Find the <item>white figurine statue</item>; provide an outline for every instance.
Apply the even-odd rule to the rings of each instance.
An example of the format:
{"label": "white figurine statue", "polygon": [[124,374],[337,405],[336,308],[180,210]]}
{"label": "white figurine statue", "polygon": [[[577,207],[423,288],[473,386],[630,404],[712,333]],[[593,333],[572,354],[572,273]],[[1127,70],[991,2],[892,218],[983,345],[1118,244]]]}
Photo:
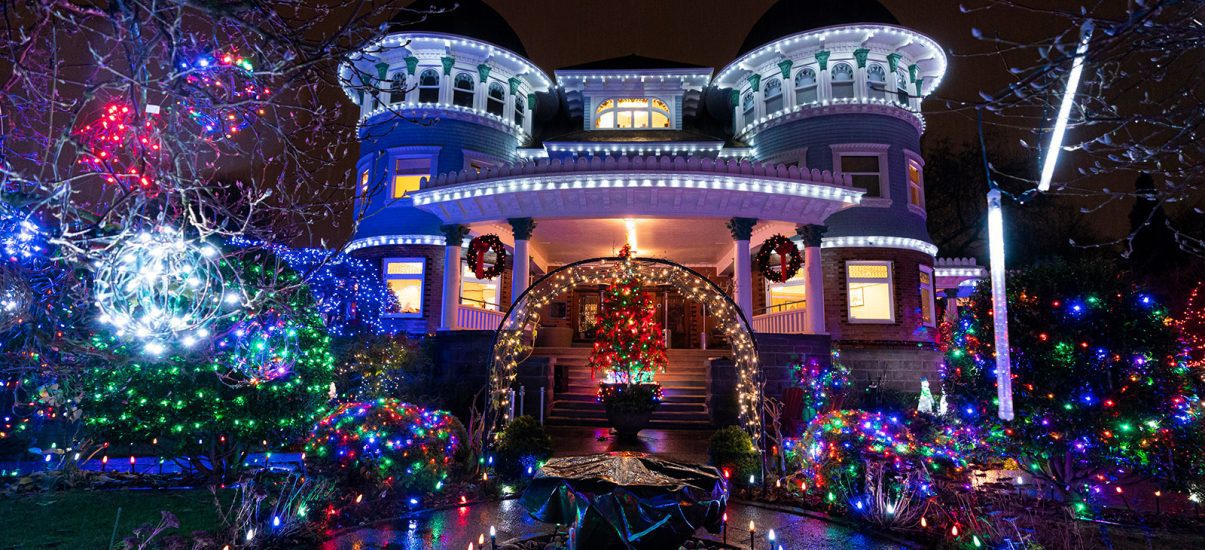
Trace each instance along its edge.
{"label": "white figurine statue", "polygon": [[921,378],[921,387],[918,407],[918,411],[927,414],[932,414],[934,409],[934,401],[927,378]]}

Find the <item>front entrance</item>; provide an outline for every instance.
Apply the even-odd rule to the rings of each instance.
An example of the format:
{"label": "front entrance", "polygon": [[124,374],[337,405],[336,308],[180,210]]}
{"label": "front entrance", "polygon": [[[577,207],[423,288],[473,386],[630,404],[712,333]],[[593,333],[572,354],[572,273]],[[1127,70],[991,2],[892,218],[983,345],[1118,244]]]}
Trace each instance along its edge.
{"label": "front entrance", "polygon": [[[706,405],[711,396],[711,375],[705,364],[710,355],[730,356],[727,398],[736,401],[740,423],[761,441],[761,377],[756,346],[748,322],[730,297],[706,277],[680,264],[660,259],[632,258],[630,267],[653,293],[660,317],[669,334],[670,354],[678,356],[681,367],[674,373],[674,360],[658,380],[666,382],[666,389],[684,390],[662,404],[668,412],[680,412],[707,425]],[[507,422],[513,409],[512,392],[520,364],[532,356],[556,354],[557,361],[569,361],[570,355],[586,362],[601,300],[599,290],[616,278],[622,258],[599,258],[572,263],[550,272],[526,290],[508,311],[497,333],[490,365],[490,390],[493,419],[491,429],[498,429]],[[577,393],[583,408],[597,405],[593,398],[598,386],[586,370],[575,373],[562,371],[560,377],[551,374],[557,370],[553,362],[546,363],[549,380],[555,377],[566,398]],[[727,343],[723,351],[713,350],[717,339]],[[712,332],[721,333],[722,339],[710,338]],[[680,387],[669,387],[669,382],[681,382]],[[555,403],[559,396],[554,392],[549,398]],[[710,349],[702,349],[705,342]]]}

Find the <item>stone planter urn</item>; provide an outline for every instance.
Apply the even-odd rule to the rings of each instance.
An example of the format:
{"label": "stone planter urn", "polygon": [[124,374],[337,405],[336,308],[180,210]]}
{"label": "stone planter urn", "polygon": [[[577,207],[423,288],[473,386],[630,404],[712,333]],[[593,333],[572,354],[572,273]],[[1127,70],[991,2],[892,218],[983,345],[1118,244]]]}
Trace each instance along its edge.
{"label": "stone planter urn", "polygon": [[604,406],[609,425],[614,429],[618,437],[624,439],[635,439],[638,433],[649,425],[653,413],[660,404],[661,390],[658,384],[605,384],[600,384],[599,397]]}

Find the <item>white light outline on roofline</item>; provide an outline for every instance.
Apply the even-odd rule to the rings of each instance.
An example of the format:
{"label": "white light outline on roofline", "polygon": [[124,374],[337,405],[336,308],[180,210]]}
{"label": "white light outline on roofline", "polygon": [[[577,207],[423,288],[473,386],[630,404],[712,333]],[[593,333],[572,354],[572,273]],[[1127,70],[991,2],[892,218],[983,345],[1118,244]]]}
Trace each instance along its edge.
{"label": "white light outline on roofline", "polygon": [[349,253],[361,249],[381,246],[404,245],[426,245],[443,246],[446,244],[444,236],[411,234],[409,235],[385,235],[355,239],[349,242],[344,248],[344,253]]}
{"label": "white light outline on roofline", "polygon": [[864,192],[859,189],[836,185],[736,175],[709,174],[705,173],[668,177],[660,173],[630,172],[613,172],[604,177],[576,177],[569,181],[555,181],[556,177],[520,177],[481,182],[469,182],[425,189],[412,193],[414,205],[419,206],[483,196],[522,192],[586,189],[633,188],[677,188],[735,191],[784,195],[839,201],[847,204],[858,205]]}
{"label": "white light outline on roofline", "polygon": [[1093,30],[1092,20],[1087,20],[1081,30],[1081,39],[1074,56],[1066,87],[1051,136],[1038,187],[1039,192],[1049,191],[1059,154],[1062,148],[1070,113],[1082,74],[1085,56]]}
{"label": "white light outline on roofline", "polygon": [[903,237],[885,236],[846,236],[842,237],[824,237],[820,248],[890,248],[911,250],[927,254],[936,257],[938,250],[936,245],[917,239]]}

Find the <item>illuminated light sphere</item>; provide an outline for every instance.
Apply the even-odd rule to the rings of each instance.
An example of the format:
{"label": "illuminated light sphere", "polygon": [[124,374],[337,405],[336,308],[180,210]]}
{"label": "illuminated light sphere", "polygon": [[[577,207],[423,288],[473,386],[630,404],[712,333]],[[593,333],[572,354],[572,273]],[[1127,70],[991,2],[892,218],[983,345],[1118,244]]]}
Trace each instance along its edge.
{"label": "illuminated light sphere", "polygon": [[151,196],[159,195],[160,187],[158,177],[160,169],[167,158],[161,144],[157,116],[145,114],[129,104],[117,102],[106,105],[98,119],[76,131],[76,138],[83,148],[78,160],[85,173],[99,177],[106,184],[120,187],[131,192],[138,192]]}
{"label": "illuminated light sphere", "polygon": [[35,301],[34,292],[22,272],[14,266],[0,263],[0,336],[28,321]]}
{"label": "illuminated light sphere", "polygon": [[182,61],[177,64],[182,91],[179,103],[180,111],[186,118],[194,123],[202,136],[210,140],[231,139],[265,114],[271,89],[259,82],[253,65],[249,59],[232,50],[224,53],[202,54],[189,61]]}
{"label": "illuminated light sphere", "polygon": [[210,322],[222,312],[223,285],[220,268],[220,252],[213,246],[203,242],[191,242],[173,229],[162,228],[133,235],[118,244],[115,251],[100,261],[95,273],[96,285],[95,296],[101,322],[111,328],[117,337],[128,340],[136,339],[145,343],[145,351],[154,355],[162,354],[176,339],[186,345],[208,337]]}
{"label": "illuminated light sphere", "polygon": [[215,368],[226,381],[237,384],[248,383],[255,384],[280,378],[289,374],[301,354],[299,343],[299,332],[301,328],[290,317],[271,311],[235,323],[216,344]]}

